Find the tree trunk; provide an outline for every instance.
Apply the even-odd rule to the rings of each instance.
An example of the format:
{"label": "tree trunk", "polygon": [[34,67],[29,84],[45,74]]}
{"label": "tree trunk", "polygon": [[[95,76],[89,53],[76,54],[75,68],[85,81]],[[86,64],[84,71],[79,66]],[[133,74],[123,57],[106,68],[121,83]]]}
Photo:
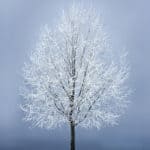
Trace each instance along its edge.
{"label": "tree trunk", "polygon": [[71,137],[69,138],[71,138],[70,143],[70,150],[75,150],[75,126],[72,124],[70,124],[70,133]]}

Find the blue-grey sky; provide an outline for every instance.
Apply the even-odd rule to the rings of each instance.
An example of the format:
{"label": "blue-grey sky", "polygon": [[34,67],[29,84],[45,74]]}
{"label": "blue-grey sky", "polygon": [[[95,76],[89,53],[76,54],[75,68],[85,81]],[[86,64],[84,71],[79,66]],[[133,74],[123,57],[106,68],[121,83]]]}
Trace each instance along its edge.
{"label": "blue-grey sky", "polygon": [[[33,150],[31,149],[44,150],[48,149],[53,150],[62,149],[66,150],[68,148],[69,136],[69,130],[65,127],[61,129],[52,130],[48,131],[37,128],[29,128],[29,124],[23,122],[22,119],[23,115],[20,110],[18,105],[20,104],[22,100],[18,94],[18,90],[21,84],[21,69],[27,58],[27,55],[34,46],[39,34],[40,27],[45,24],[54,25],[61,13],[61,10],[68,8],[72,1],[69,0],[0,0],[0,150],[24,149]],[[131,66],[131,75],[129,85],[135,91],[130,97],[131,103],[125,115],[120,120],[120,124],[115,127],[105,128],[99,131],[92,129],[93,130],[77,129],[77,145],[78,149],[90,149],[99,150],[100,148],[103,150],[112,150],[113,148],[116,150],[131,150],[135,149],[140,150],[150,150],[150,144],[149,142],[150,138],[150,57],[150,8],[149,10],[150,0],[92,0],[93,5],[97,11],[102,13],[104,21],[106,25],[107,32],[111,34],[114,47],[121,50],[124,46],[129,52],[129,59]],[[85,6],[87,1],[84,0]]]}

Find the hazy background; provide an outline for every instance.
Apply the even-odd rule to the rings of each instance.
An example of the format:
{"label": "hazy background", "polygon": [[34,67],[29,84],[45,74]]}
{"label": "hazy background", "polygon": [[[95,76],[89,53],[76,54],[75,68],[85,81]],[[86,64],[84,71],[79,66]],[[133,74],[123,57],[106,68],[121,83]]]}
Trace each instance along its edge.
{"label": "hazy background", "polygon": [[[20,73],[24,62],[27,58],[28,53],[34,46],[39,33],[40,27],[46,23],[50,25],[55,23],[61,14],[61,10],[66,8],[70,5],[71,1],[67,0],[0,0],[0,150],[67,150],[69,145],[69,131],[67,127],[59,129],[47,131],[39,128],[29,128],[29,124],[23,122],[22,119],[23,115],[18,106],[22,100],[18,95],[18,90],[22,82]],[[99,131],[93,130],[77,129],[77,146],[78,150],[114,150],[150,150],[150,71],[150,0],[93,0],[93,6],[96,8],[97,12],[102,12],[107,31],[110,35],[111,33],[114,44],[114,48],[121,49],[125,46],[129,53],[129,59],[132,67],[129,86],[136,91],[130,98],[132,102],[125,116],[122,117],[119,125],[115,127],[105,128]]]}

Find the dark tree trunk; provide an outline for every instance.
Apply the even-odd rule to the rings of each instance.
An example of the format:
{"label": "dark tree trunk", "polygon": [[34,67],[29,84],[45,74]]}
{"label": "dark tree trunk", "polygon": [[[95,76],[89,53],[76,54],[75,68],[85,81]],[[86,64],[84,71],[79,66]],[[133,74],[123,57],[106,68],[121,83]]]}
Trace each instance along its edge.
{"label": "dark tree trunk", "polygon": [[69,138],[71,138],[70,143],[70,150],[75,150],[75,126],[72,124],[70,124],[70,133],[71,137]]}

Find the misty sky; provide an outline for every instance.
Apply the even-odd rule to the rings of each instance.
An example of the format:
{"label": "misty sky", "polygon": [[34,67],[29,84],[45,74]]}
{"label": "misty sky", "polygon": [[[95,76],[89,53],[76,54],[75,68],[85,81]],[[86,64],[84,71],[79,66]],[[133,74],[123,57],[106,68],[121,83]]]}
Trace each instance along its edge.
{"label": "misty sky", "polygon": [[[67,127],[60,129],[52,130],[48,131],[37,128],[29,128],[29,124],[22,121],[23,115],[19,108],[22,98],[19,96],[18,91],[22,81],[21,74],[21,70],[23,63],[27,60],[27,56],[30,51],[34,47],[39,34],[40,29],[44,24],[48,24],[54,26],[57,20],[59,19],[62,9],[67,9],[72,2],[68,0],[0,0],[0,150],[7,149],[26,149],[31,150],[36,148],[38,150],[56,150],[61,148],[62,150],[68,148],[69,132]],[[114,148],[120,150],[134,150],[132,149],[146,150],[150,149],[150,81],[150,29],[150,0],[93,0],[92,2],[97,12],[102,13],[103,19],[106,25],[106,30],[111,36],[114,48],[122,50],[125,46],[129,53],[129,61],[131,65],[131,74],[129,82],[129,86],[135,91],[130,97],[131,103],[125,115],[120,120],[120,124],[115,127],[105,128],[99,131],[93,130],[77,129],[77,147],[80,149],[88,149],[99,150],[100,148],[108,150]],[[83,1],[86,5],[87,0]]]}

